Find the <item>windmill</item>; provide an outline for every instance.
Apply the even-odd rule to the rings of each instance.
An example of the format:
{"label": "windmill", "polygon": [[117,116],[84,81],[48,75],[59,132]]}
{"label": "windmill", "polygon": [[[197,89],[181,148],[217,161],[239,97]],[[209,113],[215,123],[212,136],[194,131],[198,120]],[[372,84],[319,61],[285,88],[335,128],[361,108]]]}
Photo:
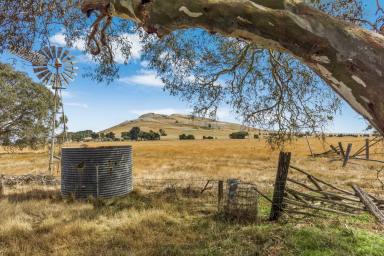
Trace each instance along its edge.
{"label": "windmill", "polygon": [[[55,156],[54,156],[56,120],[58,114],[62,114],[63,124],[63,130],[64,140],[67,141],[67,134],[62,96],[62,90],[66,88],[73,79],[76,74],[75,70],[77,69],[74,65],[74,56],[69,56],[69,51],[61,47],[49,46],[51,47],[46,46],[37,52],[29,51],[25,49],[11,49],[10,52],[31,63],[35,74],[42,84],[52,87],[54,91],[54,112],[52,117],[52,121],[50,135],[49,162],[49,171],[52,175],[54,160]],[[58,112],[61,107],[61,113]]]}

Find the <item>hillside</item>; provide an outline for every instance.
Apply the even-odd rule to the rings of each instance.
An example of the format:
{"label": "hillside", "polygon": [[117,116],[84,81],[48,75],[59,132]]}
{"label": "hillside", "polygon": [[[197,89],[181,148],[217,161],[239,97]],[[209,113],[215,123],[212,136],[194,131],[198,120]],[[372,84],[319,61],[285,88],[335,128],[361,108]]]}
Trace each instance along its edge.
{"label": "hillside", "polygon": [[246,127],[240,124],[217,121],[206,118],[194,117],[190,115],[184,115],[178,114],[166,115],[151,113],[143,115],[136,119],[124,122],[101,132],[114,132],[119,137],[122,132],[128,131],[133,127],[139,127],[144,131],[148,131],[152,130],[158,132],[160,128],[166,131],[167,135],[161,139],[177,139],[180,134],[190,134],[195,135],[196,139],[200,139],[204,136],[211,136],[220,139],[227,139],[230,133],[236,132],[242,130],[248,130],[251,134],[258,133],[259,130]]}

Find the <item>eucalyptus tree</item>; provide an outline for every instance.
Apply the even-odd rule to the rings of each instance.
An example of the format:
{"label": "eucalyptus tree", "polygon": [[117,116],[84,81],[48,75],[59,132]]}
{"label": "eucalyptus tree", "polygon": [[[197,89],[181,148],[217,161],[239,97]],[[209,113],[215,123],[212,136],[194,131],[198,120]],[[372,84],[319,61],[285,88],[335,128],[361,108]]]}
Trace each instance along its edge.
{"label": "eucalyptus tree", "polygon": [[10,65],[0,64],[0,146],[24,148],[28,146],[34,148],[44,144],[47,139],[51,123],[51,117],[53,110],[53,96],[50,90],[39,84],[33,82],[26,74],[15,71]]}
{"label": "eucalyptus tree", "polygon": [[[384,132],[384,107],[381,100],[384,50],[384,38],[381,34],[384,13],[379,1],[371,1],[377,8],[376,16],[368,19],[364,14],[364,0],[314,0],[310,1],[280,0],[269,1],[261,0],[119,0],[51,1],[35,0],[23,1],[0,0],[6,9],[0,17],[0,38],[1,50],[17,46],[32,47],[34,42],[49,43],[49,37],[61,27],[65,32],[67,43],[71,45],[88,34],[86,50],[94,55],[94,59],[100,64],[91,75],[96,80],[110,82],[117,78],[119,66],[115,62],[115,52],[118,47],[127,63],[130,53],[130,41],[124,36],[136,29],[142,36],[144,47],[144,58],[163,80],[166,90],[191,102],[197,112],[213,114],[222,103],[228,103],[245,122],[278,131],[276,139],[280,140],[291,134],[304,130],[318,131],[333,117],[340,104],[337,94],[344,99],[379,131]],[[79,10],[80,3],[83,12],[91,18],[85,19]]]}

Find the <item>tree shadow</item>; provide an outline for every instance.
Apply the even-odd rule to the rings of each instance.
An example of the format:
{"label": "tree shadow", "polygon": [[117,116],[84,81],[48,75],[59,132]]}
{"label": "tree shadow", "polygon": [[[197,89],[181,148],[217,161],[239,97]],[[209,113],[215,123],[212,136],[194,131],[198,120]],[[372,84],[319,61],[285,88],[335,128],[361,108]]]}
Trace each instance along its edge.
{"label": "tree shadow", "polygon": [[9,200],[8,201],[12,203],[16,203],[35,200],[44,200],[61,201],[62,199],[61,195],[60,190],[56,189],[54,190],[34,189],[26,192],[17,192],[6,195],[5,198]]}

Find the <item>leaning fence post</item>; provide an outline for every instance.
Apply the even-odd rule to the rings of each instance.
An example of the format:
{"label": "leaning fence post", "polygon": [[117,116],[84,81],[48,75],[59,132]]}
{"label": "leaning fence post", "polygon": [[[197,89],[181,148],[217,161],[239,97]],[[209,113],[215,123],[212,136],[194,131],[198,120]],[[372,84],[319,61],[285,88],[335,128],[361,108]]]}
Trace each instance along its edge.
{"label": "leaning fence post", "polygon": [[366,139],[365,142],[365,151],[366,159],[369,160],[369,139]]}
{"label": "leaning fence post", "polygon": [[336,149],[338,148],[336,148],[332,145],[330,145],[330,148],[338,155],[341,153]]}
{"label": "leaning fence post", "polygon": [[280,152],[279,160],[274,189],[274,191],[271,209],[270,218],[268,218],[272,221],[278,220],[281,215],[282,210],[284,206],[283,205],[283,201],[285,190],[286,182],[288,174],[290,164],[291,154],[290,152]]}
{"label": "leaning fence post", "polygon": [[223,194],[223,183],[225,183],[221,180],[219,180],[218,183],[218,210],[220,211],[222,206]]}
{"label": "leaning fence post", "polygon": [[352,143],[348,144],[345,154],[343,164],[342,166],[344,167],[346,166],[348,161],[349,161],[350,157],[351,150],[352,148],[352,144],[350,144]]}
{"label": "leaning fence post", "polygon": [[339,147],[341,155],[342,158],[345,159],[345,154],[343,146],[341,142],[338,142]]}
{"label": "leaning fence post", "polygon": [[0,175],[0,197],[1,199],[4,193],[3,182],[3,177],[4,176]]}

